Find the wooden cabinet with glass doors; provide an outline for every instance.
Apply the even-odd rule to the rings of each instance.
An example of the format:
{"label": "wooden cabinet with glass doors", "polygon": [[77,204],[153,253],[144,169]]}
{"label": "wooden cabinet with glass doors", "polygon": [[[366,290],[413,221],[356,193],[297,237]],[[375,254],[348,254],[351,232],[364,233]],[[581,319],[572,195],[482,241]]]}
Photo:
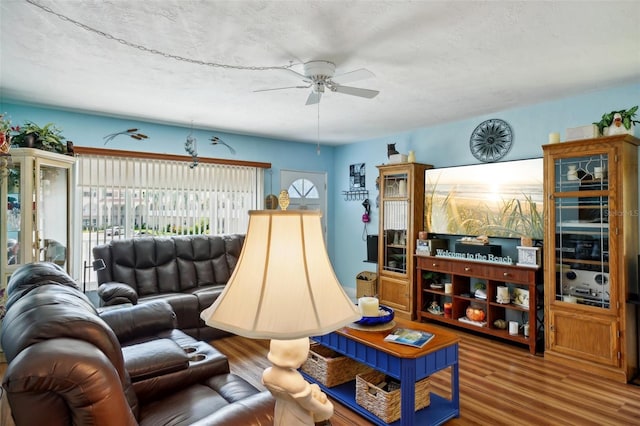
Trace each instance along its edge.
{"label": "wooden cabinet with glass doors", "polygon": [[632,379],[637,370],[637,334],[634,305],[628,303],[628,289],[634,287],[637,278],[638,230],[638,139],[628,135],[620,135],[587,140],[573,141],[543,146],[545,175],[545,256],[545,357],[565,365],[571,369],[578,369],[615,380],[626,382]]}
{"label": "wooden cabinet with glass doors", "polygon": [[415,284],[414,279],[415,272],[414,257],[417,235],[424,227],[424,188],[425,170],[432,168],[431,165],[415,163],[401,163],[379,166],[379,207],[380,211],[378,259],[378,297],[381,304],[393,308],[397,316],[408,319],[414,319],[416,314]]}
{"label": "wooden cabinet with glass doors", "polygon": [[0,197],[4,203],[4,208],[0,209],[0,255],[3,260],[0,264],[0,287],[5,287],[11,274],[22,264],[40,261],[49,261],[57,264],[69,271],[71,263],[70,230],[70,211],[72,167],[74,162],[74,157],[30,148],[12,148],[9,166],[0,185]]}

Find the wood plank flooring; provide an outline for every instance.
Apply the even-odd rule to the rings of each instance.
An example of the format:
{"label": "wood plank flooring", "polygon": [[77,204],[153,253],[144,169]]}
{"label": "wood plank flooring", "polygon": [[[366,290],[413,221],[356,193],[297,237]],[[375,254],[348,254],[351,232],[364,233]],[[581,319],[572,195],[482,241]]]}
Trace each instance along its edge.
{"label": "wood plank flooring", "polygon": [[[540,355],[532,356],[526,348],[512,345],[464,332],[459,332],[462,338],[460,346],[460,379],[461,417],[450,421],[446,425],[560,425],[601,426],[640,425],[640,386],[609,381],[583,373],[570,370],[547,361]],[[266,358],[269,341],[248,339],[235,336],[212,341],[213,345],[228,356],[232,371],[247,380],[258,388],[264,389],[260,380],[263,370],[271,364]],[[367,426],[371,424],[347,408],[335,402],[336,409],[332,421],[333,426]],[[450,380],[448,370],[431,376],[434,392],[448,397]],[[12,425],[6,407],[0,404],[0,426]],[[0,364],[0,378],[4,372],[7,364]]]}
{"label": "wood plank flooring", "polygon": [[[464,332],[458,332],[462,338],[460,346],[460,387],[461,417],[450,421],[446,425],[586,425],[640,425],[640,386],[615,382],[598,378],[585,373],[577,372],[547,361],[540,355],[531,355],[526,348],[509,344]],[[233,372],[243,377],[257,387],[264,389],[260,381],[262,370],[269,365],[266,355],[268,351],[268,341],[252,340],[236,336],[213,341],[214,346],[227,355]],[[332,421],[333,426],[364,426],[372,424],[338,403]],[[431,376],[434,393],[448,397],[450,388],[450,371],[443,371]]]}

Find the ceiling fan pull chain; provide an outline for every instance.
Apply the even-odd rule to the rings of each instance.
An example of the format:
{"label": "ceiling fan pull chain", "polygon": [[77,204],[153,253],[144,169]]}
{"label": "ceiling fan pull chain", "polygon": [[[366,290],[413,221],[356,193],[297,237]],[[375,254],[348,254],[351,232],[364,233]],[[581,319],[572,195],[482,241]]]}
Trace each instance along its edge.
{"label": "ceiling fan pull chain", "polygon": [[320,153],[320,102],[318,102],[317,105],[317,145],[316,152],[319,157]]}

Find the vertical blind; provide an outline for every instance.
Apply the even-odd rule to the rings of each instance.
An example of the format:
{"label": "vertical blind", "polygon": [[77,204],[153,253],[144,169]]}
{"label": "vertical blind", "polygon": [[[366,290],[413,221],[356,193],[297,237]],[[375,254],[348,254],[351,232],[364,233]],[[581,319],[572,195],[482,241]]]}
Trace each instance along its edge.
{"label": "vertical blind", "polygon": [[190,167],[192,162],[89,154],[77,154],[76,173],[76,218],[81,217],[81,224],[76,222],[74,229],[82,229],[82,253],[78,253],[85,271],[92,262],[91,248],[115,238],[128,238],[144,235],[169,235],[246,233],[249,210],[262,208],[264,171],[259,167],[205,163],[201,162],[197,167]]}

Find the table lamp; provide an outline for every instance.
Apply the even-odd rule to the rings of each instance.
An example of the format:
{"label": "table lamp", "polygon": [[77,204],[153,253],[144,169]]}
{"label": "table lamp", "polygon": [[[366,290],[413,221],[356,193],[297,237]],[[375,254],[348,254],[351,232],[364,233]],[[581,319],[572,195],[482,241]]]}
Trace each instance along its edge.
{"label": "table lamp", "polygon": [[[314,425],[314,407],[323,410],[326,418],[327,405],[320,407],[309,393],[306,402],[296,397],[292,399],[286,388],[291,384],[298,390],[320,390],[316,385],[309,385],[296,370],[308,356],[309,337],[329,333],[361,318],[359,311],[343,290],[335,275],[326,251],[320,220],[321,212],[304,210],[286,211],[288,196],[284,190],[280,196],[281,211],[266,210],[250,211],[248,230],[237,265],[224,290],[215,302],[200,314],[207,325],[249,338],[271,339],[269,358],[274,365],[266,370],[262,380],[276,399],[275,418],[277,424],[286,422],[288,425]],[[331,410],[329,418],[333,412],[333,406],[329,403]]]}

